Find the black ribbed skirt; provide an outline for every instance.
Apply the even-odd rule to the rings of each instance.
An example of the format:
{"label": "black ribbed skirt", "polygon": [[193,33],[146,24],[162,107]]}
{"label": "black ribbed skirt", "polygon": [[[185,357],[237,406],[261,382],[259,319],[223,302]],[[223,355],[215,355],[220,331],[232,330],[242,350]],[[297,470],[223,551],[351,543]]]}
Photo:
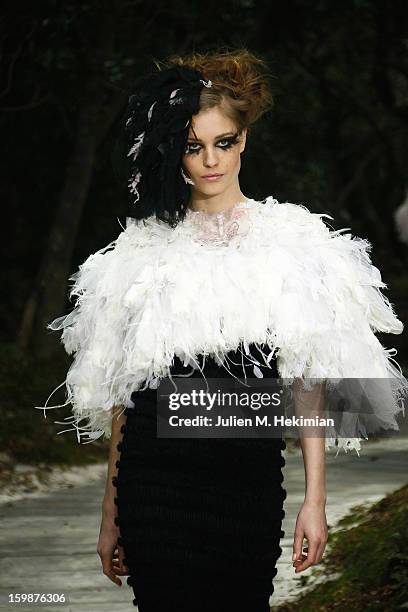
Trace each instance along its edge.
{"label": "black ribbed skirt", "polygon": [[117,487],[118,524],[121,533],[118,543],[123,546],[129,573],[127,581],[134,591],[133,604],[143,612],[269,612],[269,599],[273,591],[273,580],[277,572],[276,563],[282,551],[279,542],[284,533],[281,529],[286,491],[282,486],[285,442],[282,438],[219,438],[195,439],[156,438],[156,391],[138,396],[137,408],[126,408],[127,422],[122,427],[123,438],[117,447],[121,454],[114,483]]}

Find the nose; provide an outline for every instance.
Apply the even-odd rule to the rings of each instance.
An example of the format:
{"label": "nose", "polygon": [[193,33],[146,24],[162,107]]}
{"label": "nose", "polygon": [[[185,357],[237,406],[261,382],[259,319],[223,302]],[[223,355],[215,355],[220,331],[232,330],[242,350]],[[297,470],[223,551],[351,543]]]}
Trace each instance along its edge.
{"label": "nose", "polygon": [[204,150],[203,163],[205,167],[212,168],[218,164],[218,155],[216,150],[212,147],[209,148]]}

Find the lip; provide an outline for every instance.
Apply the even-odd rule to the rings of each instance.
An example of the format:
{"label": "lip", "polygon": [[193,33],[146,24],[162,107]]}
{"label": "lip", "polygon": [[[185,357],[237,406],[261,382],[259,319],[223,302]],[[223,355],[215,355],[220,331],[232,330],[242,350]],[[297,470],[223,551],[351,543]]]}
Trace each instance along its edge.
{"label": "lip", "polygon": [[221,178],[222,178],[223,174],[217,173],[213,173],[215,174],[205,175],[201,177],[201,178],[208,181],[215,181]]}

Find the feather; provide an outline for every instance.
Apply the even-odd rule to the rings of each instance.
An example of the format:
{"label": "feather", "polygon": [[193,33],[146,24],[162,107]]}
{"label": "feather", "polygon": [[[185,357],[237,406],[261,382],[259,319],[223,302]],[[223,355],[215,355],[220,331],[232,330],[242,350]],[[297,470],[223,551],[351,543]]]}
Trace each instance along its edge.
{"label": "feather", "polygon": [[[62,331],[61,340],[67,352],[76,355],[66,378],[67,401],[73,406],[72,424],[79,438],[110,437],[112,405],[129,405],[131,393],[145,386],[156,385],[161,377],[168,376],[175,355],[198,368],[198,354],[208,354],[225,366],[228,352],[242,346],[249,355],[251,342],[269,346],[268,365],[275,353],[280,376],[289,384],[295,378],[326,379],[329,398],[345,397],[350,403],[356,390],[370,401],[371,413],[351,422],[359,435],[347,436],[347,415],[344,416],[344,436],[334,429],[326,439],[326,448],[360,449],[360,436],[382,429],[398,429],[396,416],[404,410],[403,401],[408,392],[408,383],[394,359],[395,349],[387,349],[377,340],[376,331],[399,334],[404,330],[389,300],[381,291],[387,287],[370,259],[371,244],[365,239],[350,236],[345,230],[331,231],[322,219],[328,215],[311,213],[304,205],[279,202],[271,196],[262,202],[252,200],[237,204],[231,213],[221,215],[226,234],[214,243],[193,212],[174,228],[152,216],[142,222],[128,218],[126,229],[108,246],[91,255],[71,278],[74,282],[70,295],[77,299],[74,311],[49,323],[49,330]],[[239,230],[234,236],[227,232],[229,222],[237,222]],[[256,378],[261,373],[259,361],[252,357]],[[212,222],[204,213],[204,221]]]}
{"label": "feather", "polygon": [[253,371],[256,377],[261,378],[263,378],[263,374],[260,368],[256,365],[253,366]]}

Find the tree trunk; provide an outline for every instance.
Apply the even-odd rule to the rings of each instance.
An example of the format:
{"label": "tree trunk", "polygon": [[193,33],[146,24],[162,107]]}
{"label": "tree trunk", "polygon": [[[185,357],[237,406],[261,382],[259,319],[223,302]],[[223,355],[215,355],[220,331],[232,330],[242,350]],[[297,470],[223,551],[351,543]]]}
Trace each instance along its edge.
{"label": "tree trunk", "polygon": [[[102,3],[102,15],[95,27],[95,35],[89,48],[81,49],[87,65],[86,84],[82,95],[75,140],[71,157],[67,166],[64,183],[56,209],[56,213],[33,286],[25,306],[18,336],[18,343],[22,350],[30,350],[39,358],[49,358],[59,351],[60,344],[56,335],[46,329],[46,325],[55,318],[64,314],[67,292],[67,283],[72,270],[72,257],[81,217],[88,195],[98,147],[121,110],[126,99],[125,92],[117,88],[114,95],[110,94],[104,66],[106,59],[112,56],[117,31],[113,25],[116,21],[120,4],[115,0],[108,0]],[[82,23],[79,19],[76,25],[81,31]]]}
{"label": "tree trunk", "polygon": [[97,74],[90,76],[80,112],[74,149],[66,171],[66,175],[55,217],[40,265],[36,280],[26,303],[18,336],[19,344],[22,350],[32,349],[38,357],[51,357],[58,349],[58,343],[53,333],[46,331],[46,324],[63,313],[65,307],[67,280],[70,274],[72,257],[81,216],[88,194],[93,171],[97,146],[101,139],[100,132],[106,128],[101,125],[101,107],[104,101],[103,85]]}

